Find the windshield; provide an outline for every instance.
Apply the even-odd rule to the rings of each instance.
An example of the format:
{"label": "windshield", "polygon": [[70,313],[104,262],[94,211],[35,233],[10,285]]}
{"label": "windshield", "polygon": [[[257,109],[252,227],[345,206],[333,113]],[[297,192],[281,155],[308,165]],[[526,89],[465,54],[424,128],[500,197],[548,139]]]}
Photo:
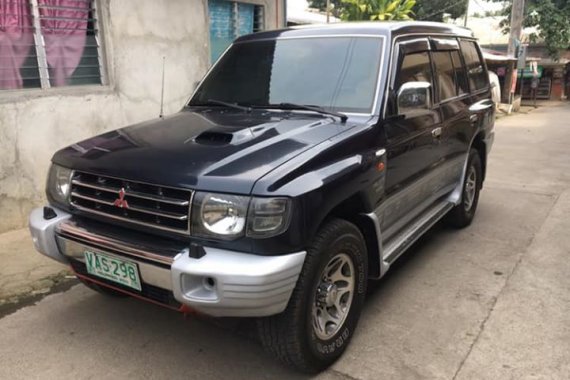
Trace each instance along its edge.
{"label": "windshield", "polygon": [[318,106],[333,111],[357,113],[371,113],[377,85],[382,44],[382,39],[375,37],[316,37],[312,38],[267,40],[239,43],[232,46],[206,78],[191,101],[190,105],[207,104],[209,100],[215,100],[259,107],[289,103]]}

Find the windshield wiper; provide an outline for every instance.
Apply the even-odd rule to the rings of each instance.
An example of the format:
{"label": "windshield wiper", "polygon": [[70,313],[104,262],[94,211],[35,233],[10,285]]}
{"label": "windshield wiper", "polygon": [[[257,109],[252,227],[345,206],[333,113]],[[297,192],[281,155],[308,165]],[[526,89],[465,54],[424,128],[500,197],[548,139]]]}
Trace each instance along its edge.
{"label": "windshield wiper", "polygon": [[208,99],[205,104],[210,104],[219,105],[243,111],[244,112],[248,112],[248,113],[252,111],[252,107],[242,106],[236,103],[232,103],[214,99]]}
{"label": "windshield wiper", "polygon": [[318,106],[298,104],[292,103],[284,102],[277,104],[272,104],[265,106],[268,108],[290,109],[292,110],[296,109],[303,110],[307,110],[317,112],[321,114],[334,116],[340,118],[341,122],[345,123],[349,117],[347,115],[342,113],[331,111],[326,110]]}

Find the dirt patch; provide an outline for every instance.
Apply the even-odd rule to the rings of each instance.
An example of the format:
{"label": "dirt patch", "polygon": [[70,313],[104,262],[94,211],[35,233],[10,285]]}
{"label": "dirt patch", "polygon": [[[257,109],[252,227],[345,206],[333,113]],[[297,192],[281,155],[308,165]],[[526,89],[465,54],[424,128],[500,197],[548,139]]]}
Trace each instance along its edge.
{"label": "dirt patch", "polygon": [[62,272],[45,278],[33,284],[31,291],[17,294],[4,298],[0,299],[0,319],[8,315],[13,313],[22,308],[34,304],[38,302],[48,295],[65,291],[78,283],[77,279],[66,271],[62,271]]}

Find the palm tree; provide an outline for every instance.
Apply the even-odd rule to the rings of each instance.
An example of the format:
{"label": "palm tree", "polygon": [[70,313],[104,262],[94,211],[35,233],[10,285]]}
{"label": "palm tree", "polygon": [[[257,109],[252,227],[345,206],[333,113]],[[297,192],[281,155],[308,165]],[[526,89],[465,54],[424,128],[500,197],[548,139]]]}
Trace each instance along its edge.
{"label": "palm tree", "polygon": [[416,4],[416,0],[342,0],[342,9],[341,18],[346,21],[367,20],[410,20],[413,13],[411,8]]}

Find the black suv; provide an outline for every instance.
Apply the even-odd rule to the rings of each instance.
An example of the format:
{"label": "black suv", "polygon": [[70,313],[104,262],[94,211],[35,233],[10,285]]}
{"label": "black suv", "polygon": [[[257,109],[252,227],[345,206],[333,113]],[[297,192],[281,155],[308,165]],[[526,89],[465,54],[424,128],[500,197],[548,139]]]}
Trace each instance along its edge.
{"label": "black suv", "polygon": [[376,22],[278,30],[239,37],[205,77],[186,106],[175,115],[113,131],[67,147],[54,155],[47,186],[49,206],[32,211],[29,225],[39,252],[70,265],[82,283],[106,295],[129,295],[184,312],[196,312],[216,317],[257,317],[261,342],[281,360],[306,372],[322,371],[342,354],[354,333],[370,279],[379,279],[409,246],[441,218],[459,228],[471,224],[486,171],[487,156],[493,141],[494,110],[487,71],[479,47],[468,30],[444,24],[413,22],[391,23]]}

